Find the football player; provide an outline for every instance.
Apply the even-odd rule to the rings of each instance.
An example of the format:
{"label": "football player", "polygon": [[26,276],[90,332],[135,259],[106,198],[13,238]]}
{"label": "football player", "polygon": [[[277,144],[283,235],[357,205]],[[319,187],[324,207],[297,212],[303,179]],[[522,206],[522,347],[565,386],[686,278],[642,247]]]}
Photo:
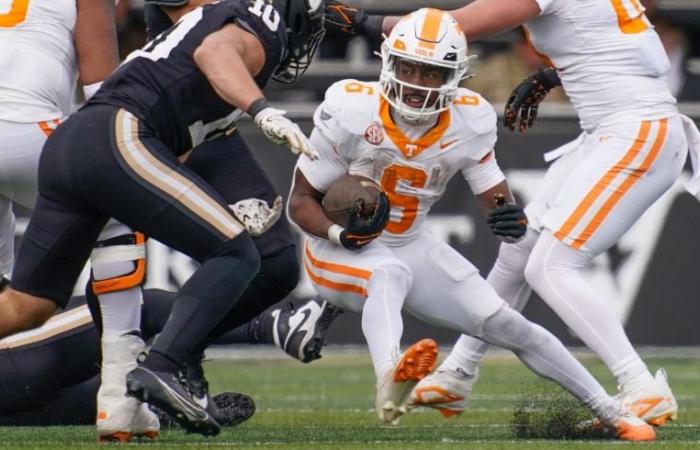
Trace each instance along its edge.
{"label": "football player", "polygon": [[[14,425],[35,426],[93,424],[98,413],[96,400],[100,379],[100,339],[98,327],[92,320],[84,297],[73,297],[64,311],[54,316],[39,328],[0,340],[0,384],[3,394],[0,398],[0,425]],[[302,304],[276,305],[244,325],[226,333],[214,340],[214,344],[271,344],[277,346],[291,356],[306,362],[318,356],[330,321],[313,320],[313,311],[323,306],[318,300],[312,299]],[[144,290],[144,303],[141,309],[140,334],[147,342],[160,331],[168,318],[175,293],[154,289]],[[246,420],[253,414],[255,405],[249,397],[239,393],[223,393],[214,396],[216,420],[222,425],[234,425]],[[206,395],[207,383],[200,374],[198,364],[187,364],[185,374],[192,397],[203,399]]]}
{"label": "football player", "polygon": [[170,317],[148,356],[129,376],[130,393],[142,400],[147,398],[178,419],[187,430],[216,435],[219,425],[185,390],[177,375],[181,366],[194,355],[223,316],[237,308],[236,300],[259,269],[260,257],[245,228],[234,216],[223,199],[204,181],[182,166],[178,159],[205,139],[229,131],[245,109],[271,140],[296,151],[316,155],[301,131],[278,110],[268,107],[259,88],[272,76],[289,81],[302,73],[323,34],[323,14],[321,2],[291,1],[281,2],[283,14],[266,2],[193,2],[166,10],[171,17],[182,16],[174,27],[131,56],[84,108],[69,118],[47,141],[39,168],[39,198],[20,250],[11,288],[0,294],[1,336],[39,325],[60,305],[65,304],[78,273],[107,218],[112,217],[159,240],[203,263],[201,267],[179,292]]}
{"label": "football player", "polygon": [[[382,68],[379,82],[340,81],[329,88],[324,101],[315,113],[311,143],[321,154],[318,162],[302,155],[298,161],[289,202],[289,216],[309,237],[304,250],[304,266],[318,294],[332,303],[362,314],[362,326],[377,377],[376,411],[381,421],[395,423],[410,406],[412,388],[431,371],[437,352],[435,343],[428,339],[416,343],[400,356],[399,345],[402,332],[401,312],[403,308],[425,321],[465,333],[511,350],[532,370],[559,383],[592,409],[603,422],[614,427],[620,440],[654,440],[655,430],[608,395],[603,388],[551,333],[529,321],[507,305],[472,264],[450,247],[427,233],[422,226],[431,207],[441,196],[452,176],[460,171],[474,192],[494,233],[509,241],[521,240],[527,232],[527,219],[522,209],[513,203],[513,198],[495,157],[496,117],[492,107],[478,94],[458,86],[468,73],[467,40],[450,14],[434,9],[422,9],[401,19],[381,46]],[[365,177],[382,186],[389,201],[380,201],[372,218],[353,213],[345,226],[333,223],[326,215],[320,200],[333,181],[347,173]],[[414,393],[429,404],[434,393],[416,388]]]}
{"label": "football player", "polygon": [[[686,187],[696,196],[700,191],[700,134],[691,120],[679,114],[665,77],[670,64],[659,39],[638,0],[590,0],[582,3],[565,0],[477,0],[451,13],[470,40],[523,25],[533,46],[550,68],[535,75],[516,88],[505,112],[505,126],[523,131],[532,125],[539,103],[550,89],[560,84],[576,108],[583,133],[575,140],[545,155],[551,163],[539,195],[526,207],[531,226],[526,238],[515,245],[503,244],[488,280],[514,308],[522,309],[527,299],[530,285],[591,350],[601,358],[616,379],[623,402],[650,424],[661,425],[676,418],[678,406],[662,369],[653,376],[632,345],[605,299],[582,276],[594,258],[613,246],[655,200],[677,180],[688,154],[688,142],[693,142],[695,177]],[[477,373],[476,368],[487,346],[464,335],[435,375],[422,381],[420,388],[440,390],[459,401],[445,399],[442,406],[460,412]],[[399,18],[374,16],[332,1],[333,21],[346,31],[378,35],[392,28]]]}

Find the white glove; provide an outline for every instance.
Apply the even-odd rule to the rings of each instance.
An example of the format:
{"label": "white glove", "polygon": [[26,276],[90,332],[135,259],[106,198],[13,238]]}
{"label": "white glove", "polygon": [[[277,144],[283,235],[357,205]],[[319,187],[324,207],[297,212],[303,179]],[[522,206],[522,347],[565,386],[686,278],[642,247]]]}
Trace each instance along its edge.
{"label": "white glove", "polygon": [[242,200],[230,206],[238,220],[241,221],[251,236],[259,236],[263,234],[277,222],[281,214],[283,207],[282,197],[278,196],[275,200],[271,209],[265,200],[253,198]]}
{"label": "white glove", "polygon": [[318,153],[311,145],[307,138],[298,125],[284,116],[287,111],[276,109],[271,107],[267,107],[256,114],[254,118],[255,123],[260,127],[268,139],[274,143],[280,145],[284,145],[288,147],[292,153],[297,154],[301,153],[313,160],[318,159]]}

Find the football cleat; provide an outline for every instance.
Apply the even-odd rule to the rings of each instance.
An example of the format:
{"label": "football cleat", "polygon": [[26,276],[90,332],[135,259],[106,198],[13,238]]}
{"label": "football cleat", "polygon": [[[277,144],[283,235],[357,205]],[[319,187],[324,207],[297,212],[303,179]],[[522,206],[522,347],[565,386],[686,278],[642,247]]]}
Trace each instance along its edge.
{"label": "football cleat", "polygon": [[190,361],[185,363],[183,367],[183,377],[186,389],[190,394],[195,402],[203,408],[218,422],[220,418],[217,407],[210,397],[208,388],[209,384],[204,375],[204,371],[202,365],[204,355],[200,354]]}
{"label": "football cleat", "polygon": [[294,308],[286,309],[278,308],[270,312],[273,318],[272,331],[274,343],[289,355],[305,363],[321,358],[320,354],[330,325],[343,310],[317,298],[313,298],[295,310]]}
{"label": "football cleat", "polygon": [[[251,418],[255,412],[256,408],[255,404],[252,398],[242,393],[230,392],[226,392],[215,395],[212,399],[217,408],[219,415],[217,422],[222,426],[235,426]],[[174,424],[168,415],[158,408],[151,405],[151,409],[157,414],[163,427],[169,427]]]}
{"label": "football cleat", "polygon": [[613,428],[616,436],[619,440],[636,442],[647,441],[654,441],[656,437],[655,429],[630,411],[625,411],[625,412],[613,419],[608,421],[607,425]]}
{"label": "football cleat", "polygon": [[127,395],[131,395],[142,401],[150,403],[161,409],[187,431],[204,435],[217,435],[220,431],[220,426],[212,416],[194,400],[185,387],[185,382],[172,373],[151,370],[140,365],[126,376],[127,385]]}
{"label": "football cleat", "polygon": [[663,426],[670,420],[676,420],[678,412],[678,405],[667,381],[667,374],[663,368],[656,372],[654,382],[646,386],[632,389],[628,389],[622,388],[621,393],[617,397],[623,404],[626,407],[636,415],[648,423],[655,426]]}
{"label": "football cleat", "polygon": [[157,437],[159,433],[159,426],[158,419],[136,399],[126,396],[126,375],[137,366],[137,357],[144,348],[145,344],[137,333],[120,335],[104,335],[101,340],[102,359],[101,372],[101,384],[97,394],[97,412],[96,425],[99,442],[110,441],[127,442],[134,436],[145,436],[151,438]]}
{"label": "football cleat", "polygon": [[412,390],[420,380],[424,378],[435,368],[438,352],[438,345],[433,339],[423,339],[408,347],[394,367],[378,380],[375,408],[381,422],[386,423],[398,424],[401,415],[407,412],[404,405]]}
{"label": "football cleat", "polygon": [[467,374],[460,369],[456,371],[448,369],[439,369],[421,380],[411,392],[407,405],[408,409],[423,406],[437,409],[445,418],[460,414],[464,411],[469,399],[472,388],[479,376],[478,368],[474,375]]}

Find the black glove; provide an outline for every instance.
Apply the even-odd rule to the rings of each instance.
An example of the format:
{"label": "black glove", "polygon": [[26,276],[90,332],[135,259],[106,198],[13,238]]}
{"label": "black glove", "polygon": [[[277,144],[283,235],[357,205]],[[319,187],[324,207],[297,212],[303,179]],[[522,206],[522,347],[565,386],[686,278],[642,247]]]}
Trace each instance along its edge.
{"label": "black glove", "polygon": [[498,205],[495,209],[491,210],[487,219],[493,233],[501,238],[506,242],[513,243],[518,241],[526,234],[528,221],[523,208],[513,203],[507,203],[504,197],[500,196],[496,199]]}
{"label": "black glove", "polygon": [[341,2],[332,0],[325,3],[325,18],[326,28],[330,25],[343,32],[353,35],[362,35],[368,37],[373,44],[378,44],[382,39],[382,25],[384,16],[368,14],[367,11],[349,6]]}
{"label": "black glove", "polygon": [[549,91],[555,87],[562,84],[555,69],[548,68],[546,69],[541,69],[536,73],[523,81],[512,91],[511,95],[506,104],[504,115],[504,125],[512,131],[514,131],[516,122],[519,120],[518,127],[521,133],[532,127],[538,112],[539,103],[544,99]]}
{"label": "black glove", "polygon": [[378,195],[377,204],[372,215],[368,217],[361,217],[360,212],[363,205],[359,204],[354,207],[346,226],[340,235],[340,243],[344,248],[354,250],[362,248],[380,235],[389,221],[390,215],[390,205],[387,197],[383,192]]}

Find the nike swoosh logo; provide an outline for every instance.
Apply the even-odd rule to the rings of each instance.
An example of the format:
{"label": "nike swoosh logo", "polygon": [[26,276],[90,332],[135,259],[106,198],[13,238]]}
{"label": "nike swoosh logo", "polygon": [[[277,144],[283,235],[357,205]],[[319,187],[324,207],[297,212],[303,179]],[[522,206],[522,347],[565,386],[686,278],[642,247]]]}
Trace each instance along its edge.
{"label": "nike swoosh logo", "polygon": [[655,397],[653,398],[643,399],[636,402],[632,405],[631,409],[633,413],[639,417],[643,416],[656,406],[663,401],[663,397]]}
{"label": "nike swoosh logo", "polygon": [[284,346],[285,350],[287,346],[291,337],[299,331],[303,331],[308,332],[308,326],[306,330],[302,330],[303,325],[307,322],[308,319],[311,314],[311,310],[305,309],[307,310],[301,310],[296,313],[303,313],[303,318],[296,324],[292,323],[292,321],[296,321],[297,314],[292,315],[290,318],[290,330],[285,340]]}
{"label": "nike swoosh logo", "polygon": [[441,142],[440,145],[440,149],[442,150],[446,148],[459,141],[459,139],[456,139],[445,142]]}

